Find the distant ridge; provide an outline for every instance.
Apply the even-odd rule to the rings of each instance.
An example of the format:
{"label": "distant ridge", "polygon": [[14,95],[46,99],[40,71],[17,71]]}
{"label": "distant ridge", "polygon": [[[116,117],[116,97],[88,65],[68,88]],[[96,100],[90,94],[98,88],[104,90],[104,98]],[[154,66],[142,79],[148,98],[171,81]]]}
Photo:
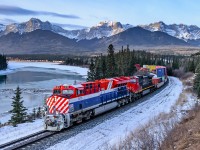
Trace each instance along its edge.
{"label": "distant ridge", "polygon": [[15,33],[10,33],[1,37],[0,38],[0,53],[11,54],[63,54],[76,53],[100,52],[104,52],[107,50],[107,46],[111,43],[117,48],[127,44],[131,46],[152,46],[150,47],[159,46],[169,46],[173,45],[182,46],[191,46],[186,42],[171,36],[165,33],[161,32],[151,32],[140,27],[134,27],[126,30],[115,35],[98,39],[97,38],[89,40],[82,40],[78,41],[74,39],[70,39],[64,36],[58,34],[52,31],[39,29],[25,34]]}

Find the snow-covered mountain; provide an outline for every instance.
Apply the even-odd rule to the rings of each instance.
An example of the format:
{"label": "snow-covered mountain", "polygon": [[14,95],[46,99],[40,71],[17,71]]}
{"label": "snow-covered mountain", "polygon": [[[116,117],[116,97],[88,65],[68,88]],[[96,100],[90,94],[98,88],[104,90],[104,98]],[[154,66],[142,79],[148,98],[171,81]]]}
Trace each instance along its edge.
{"label": "snow-covered mountain", "polygon": [[[47,21],[46,22],[42,22],[41,20],[35,18],[31,18],[29,21],[21,23],[15,23],[5,26],[2,25],[2,29],[3,33],[0,35],[5,35],[9,33],[14,32],[14,33],[18,32],[21,34],[28,33],[26,32],[31,32],[37,29],[45,30],[49,30],[59,34],[67,37],[71,39],[78,39],[76,40],[89,39],[97,38],[108,37],[117,34],[123,31],[132,27],[134,26],[127,24],[123,25],[119,22],[115,22],[109,21],[101,22],[95,26],[89,28],[78,30],[66,30],[61,27],[57,25],[54,25]],[[1,30],[1,24],[0,26],[0,32]]]}
{"label": "snow-covered mountain", "polygon": [[[106,21],[101,22],[94,26],[87,28],[79,30],[66,30],[61,27],[57,25],[51,24],[49,21],[43,22],[40,20],[35,18],[31,18],[29,21],[21,23],[16,23],[5,26],[5,25],[0,24],[0,36],[5,35],[9,33],[14,32],[14,33],[18,32],[21,34],[31,32],[37,29],[46,30],[48,30],[58,34],[62,35],[71,39],[81,40],[84,39],[91,40],[89,39],[108,37],[115,35],[133,27],[132,25],[128,24],[121,24],[120,22]],[[186,41],[191,40],[195,40],[200,39],[200,28],[194,25],[190,25],[190,26],[182,24],[174,24],[168,25],[163,22],[159,21],[161,22],[152,23],[148,25],[138,25],[141,27],[145,29],[153,32],[154,31],[159,31],[164,32],[168,34],[177,38],[182,39]]]}
{"label": "snow-covered mountain", "polygon": [[163,22],[162,21],[158,22],[152,23],[148,25],[141,25],[139,26],[145,29],[149,30],[153,32],[154,31],[159,31],[164,32],[168,34],[177,38],[182,39],[186,41],[189,40],[193,40],[200,39],[200,28],[198,26],[192,25],[176,24],[167,25]]}
{"label": "snow-covered mountain", "polygon": [[109,37],[113,35],[117,34],[126,30],[134,26],[128,24],[124,25],[123,25],[119,22],[107,21],[103,21],[105,22],[101,22],[96,25],[89,28],[84,29],[80,30],[67,31],[65,35],[66,36],[70,38],[74,38],[79,40],[86,39],[90,40],[91,39],[98,38]]}
{"label": "snow-covered mountain", "polygon": [[13,33],[19,32],[21,34],[28,33],[26,32],[31,32],[38,29],[45,30],[49,30],[55,32],[64,32],[66,31],[62,28],[58,26],[54,25],[53,25],[49,22],[48,21],[44,22],[43,22],[40,20],[35,18],[31,18],[29,21],[21,23],[17,24],[19,23],[14,23],[6,26],[5,30],[4,31],[4,35],[5,35],[11,32],[15,32]]}
{"label": "snow-covered mountain", "polygon": [[0,32],[5,30],[6,26],[2,24],[0,24]]}

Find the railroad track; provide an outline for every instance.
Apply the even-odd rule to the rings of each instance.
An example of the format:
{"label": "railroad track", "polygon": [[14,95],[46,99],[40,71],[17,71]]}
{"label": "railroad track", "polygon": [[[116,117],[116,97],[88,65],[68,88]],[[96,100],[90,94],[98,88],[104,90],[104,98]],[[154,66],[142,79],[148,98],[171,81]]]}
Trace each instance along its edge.
{"label": "railroad track", "polygon": [[55,134],[55,132],[51,132],[43,130],[44,131],[40,131],[24,137],[8,142],[4,144],[0,145],[0,150],[10,150],[17,149],[26,145],[28,145],[42,139],[51,135]]}
{"label": "railroad track", "polygon": [[[74,131],[78,128],[82,128],[82,126],[89,124],[91,124],[92,120],[97,120],[103,117],[96,117],[87,122],[81,123],[83,124],[76,125],[71,128],[63,130],[61,131],[63,132],[56,132],[42,131],[29,135],[25,137],[23,137],[13,141],[0,145],[0,150],[8,150],[19,149],[23,149],[23,148],[27,149],[29,145],[32,146],[30,145],[34,146],[37,142],[41,142],[41,140],[45,139],[52,136],[51,141],[53,137],[54,138],[56,139],[57,138],[51,135],[60,134],[64,134],[64,135],[66,139],[66,133],[67,133],[72,136],[77,133],[74,133]],[[123,107],[123,108],[119,110],[117,109],[112,110],[104,114],[111,114],[117,111],[124,111],[122,110],[127,108],[125,107]],[[142,98],[143,99],[138,100],[131,105],[137,105],[137,103],[141,103],[143,101],[147,101]],[[168,84],[168,83],[161,88],[155,92],[154,93],[158,93],[165,88]],[[127,109],[128,110],[131,106],[128,106]],[[147,98],[149,97],[147,96],[143,96]],[[152,93],[148,95],[152,95]],[[43,143],[39,143],[42,144],[43,146]],[[53,142],[52,142],[52,143],[56,144]],[[58,142],[57,140],[56,143]],[[42,147],[41,149],[43,149]]]}

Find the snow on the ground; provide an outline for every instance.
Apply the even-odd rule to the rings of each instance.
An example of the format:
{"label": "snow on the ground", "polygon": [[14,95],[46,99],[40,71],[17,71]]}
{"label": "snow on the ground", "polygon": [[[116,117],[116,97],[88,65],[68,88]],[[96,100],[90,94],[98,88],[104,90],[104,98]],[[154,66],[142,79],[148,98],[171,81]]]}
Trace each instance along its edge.
{"label": "snow on the ground", "polygon": [[[0,113],[0,122],[1,124],[8,123],[11,118],[12,114],[10,112],[6,112],[4,113]],[[35,108],[37,112],[38,111],[38,107],[34,107],[32,108],[28,108],[26,111],[27,114],[29,114],[33,113],[33,109]],[[40,106],[41,110],[43,106]]]}
{"label": "snow on the ground", "polygon": [[3,113],[1,114],[0,115],[0,123],[3,124],[8,122],[11,118],[11,113]]}
{"label": "snow on the ground", "polygon": [[170,76],[169,81],[169,85],[160,92],[157,94],[153,96],[148,100],[143,102],[123,113],[92,128],[88,130],[86,130],[68,139],[49,148],[49,150],[60,150],[64,149],[64,147],[70,148],[70,150],[75,150],[79,149],[84,150],[92,150],[101,149],[104,145],[106,143],[110,143],[108,144],[112,145],[116,143],[125,137],[125,135],[132,131],[136,129],[140,126],[145,124],[146,123],[151,119],[157,116],[159,113],[164,112],[168,113],[173,105],[175,104],[178,99],[181,92],[182,92],[183,86],[180,80],[176,78]]}
{"label": "snow on the ground", "polygon": [[48,68],[53,69],[66,70],[72,72],[77,73],[83,76],[86,76],[87,74],[88,68],[84,68],[75,66],[63,65],[59,65],[59,63],[47,62],[23,62],[9,61],[8,64],[8,69],[4,70],[2,70],[0,71],[0,75],[5,75],[16,71],[17,69],[25,67],[31,67]]}
{"label": "snow on the ground", "polygon": [[7,126],[0,128],[0,144],[3,144],[19,138],[24,137],[31,134],[41,131],[44,129],[43,126],[43,119],[39,119],[34,122],[32,123],[26,123],[20,124],[16,127],[11,126]]}

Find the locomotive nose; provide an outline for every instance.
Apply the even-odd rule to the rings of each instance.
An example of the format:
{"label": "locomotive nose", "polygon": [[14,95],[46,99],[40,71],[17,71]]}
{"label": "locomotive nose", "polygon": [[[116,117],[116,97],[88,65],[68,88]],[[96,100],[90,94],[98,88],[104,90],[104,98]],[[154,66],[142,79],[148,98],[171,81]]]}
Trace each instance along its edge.
{"label": "locomotive nose", "polygon": [[68,112],[69,110],[69,99],[65,98],[66,97],[56,96],[51,96],[51,97],[47,99],[47,105],[49,109],[49,113],[51,114],[53,113],[60,114],[58,113],[64,114]]}

